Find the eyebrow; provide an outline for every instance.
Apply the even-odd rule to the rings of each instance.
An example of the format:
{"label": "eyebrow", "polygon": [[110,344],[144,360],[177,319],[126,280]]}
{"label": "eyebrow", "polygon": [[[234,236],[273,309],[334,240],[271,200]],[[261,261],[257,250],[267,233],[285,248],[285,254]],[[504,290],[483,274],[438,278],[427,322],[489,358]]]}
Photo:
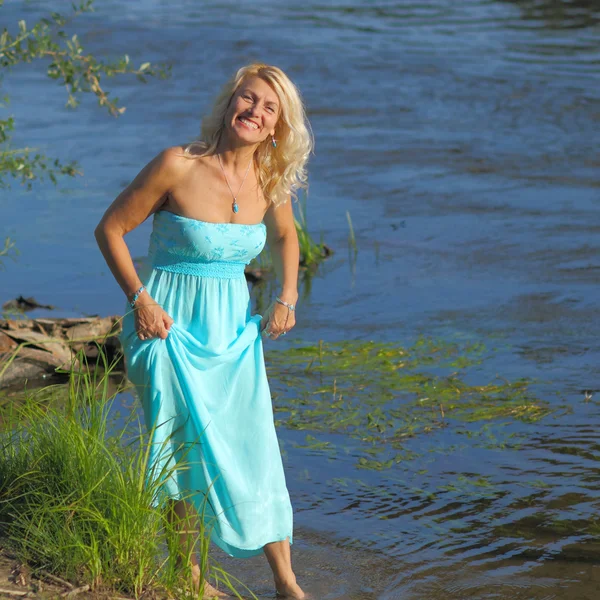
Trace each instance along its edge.
{"label": "eyebrow", "polygon": [[[257,95],[254,91],[248,88],[242,88],[241,93],[249,93],[256,97]],[[278,102],[277,102],[273,100],[266,100],[264,104],[274,106],[278,107],[279,106]]]}

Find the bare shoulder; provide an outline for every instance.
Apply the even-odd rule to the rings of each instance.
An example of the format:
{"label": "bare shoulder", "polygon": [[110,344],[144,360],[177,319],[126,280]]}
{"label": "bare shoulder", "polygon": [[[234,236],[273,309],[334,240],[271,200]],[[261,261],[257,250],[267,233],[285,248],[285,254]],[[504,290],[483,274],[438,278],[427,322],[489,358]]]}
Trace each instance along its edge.
{"label": "bare shoulder", "polygon": [[205,150],[205,146],[197,142],[192,145],[186,144],[176,145],[165,148],[156,158],[161,162],[160,166],[165,172],[170,179],[181,180],[182,176],[195,167],[193,166],[205,162],[203,155]]}
{"label": "bare shoulder", "polygon": [[164,149],[158,154],[157,159],[161,168],[165,170],[168,173],[175,175],[182,174],[190,164],[190,159],[188,154],[186,157],[185,148],[186,145],[174,145]]}
{"label": "bare shoulder", "polygon": [[127,187],[120,193],[107,210],[101,220],[100,226],[118,231],[124,234],[136,227],[151,214],[160,209],[171,191],[186,175],[189,171],[191,160],[185,157],[182,146],[172,146],[162,150],[147,164],[141,170]]}

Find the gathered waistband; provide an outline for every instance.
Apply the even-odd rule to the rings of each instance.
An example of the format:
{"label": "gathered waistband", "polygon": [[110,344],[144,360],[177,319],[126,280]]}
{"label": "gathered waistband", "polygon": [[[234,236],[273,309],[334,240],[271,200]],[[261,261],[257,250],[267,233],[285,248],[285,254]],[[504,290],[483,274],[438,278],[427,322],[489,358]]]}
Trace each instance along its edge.
{"label": "gathered waistband", "polygon": [[246,264],[242,262],[228,261],[212,261],[208,262],[194,261],[183,261],[178,257],[161,254],[151,257],[151,265],[153,268],[175,273],[207,277],[230,279],[235,278],[243,278]]}

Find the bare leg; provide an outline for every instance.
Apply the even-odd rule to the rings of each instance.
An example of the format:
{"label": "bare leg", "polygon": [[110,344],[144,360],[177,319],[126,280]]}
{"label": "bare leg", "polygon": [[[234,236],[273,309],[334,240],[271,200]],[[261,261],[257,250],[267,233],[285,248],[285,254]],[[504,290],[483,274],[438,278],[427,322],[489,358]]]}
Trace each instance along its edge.
{"label": "bare leg", "polygon": [[282,541],[269,543],[264,546],[263,549],[274,575],[275,586],[278,594],[282,596],[296,600],[301,600],[306,597],[303,591],[297,583],[295,575],[292,570],[289,537]]}
{"label": "bare leg", "polygon": [[[190,561],[192,580],[194,589],[198,591],[202,577],[201,569],[197,559],[196,550],[200,526],[197,514],[193,506],[185,501],[180,500],[172,503],[171,509],[169,512],[169,519],[172,524],[176,523],[179,529],[179,555],[177,559],[177,564],[180,565],[185,557],[190,556]],[[204,598],[223,597],[228,597],[225,593],[217,590],[205,580],[203,594]]]}

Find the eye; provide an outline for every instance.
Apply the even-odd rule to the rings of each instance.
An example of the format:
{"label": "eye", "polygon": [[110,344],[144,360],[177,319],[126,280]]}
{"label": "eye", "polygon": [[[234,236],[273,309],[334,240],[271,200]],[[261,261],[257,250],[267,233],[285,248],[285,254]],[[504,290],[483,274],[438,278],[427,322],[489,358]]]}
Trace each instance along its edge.
{"label": "eye", "polygon": [[250,101],[252,100],[251,96],[247,94],[243,94],[242,97],[244,99]]}
{"label": "eye", "polygon": [[275,109],[271,106],[267,106],[267,110],[271,113],[274,113],[275,111]]}

